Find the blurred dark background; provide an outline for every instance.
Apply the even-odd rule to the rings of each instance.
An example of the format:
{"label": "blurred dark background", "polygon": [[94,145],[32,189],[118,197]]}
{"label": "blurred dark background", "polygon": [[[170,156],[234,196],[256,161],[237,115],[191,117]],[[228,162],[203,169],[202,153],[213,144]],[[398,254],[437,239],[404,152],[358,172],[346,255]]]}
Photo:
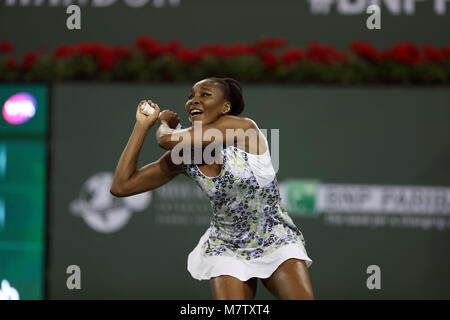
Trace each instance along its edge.
{"label": "blurred dark background", "polygon": [[[208,201],[193,182],[181,176],[158,189],[128,198],[117,198],[108,193],[113,173],[134,126],[137,102],[148,98],[180,114],[183,126],[189,124],[183,107],[192,84],[207,76],[231,76],[241,81],[246,107],[242,115],[253,119],[267,133],[273,158],[278,157],[278,177],[285,207],[306,238],[306,248],[314,263],[309,270],[316,299],[448,299],[450,295],[450,246],[450,46],[450,4],[445,1],[381,0],[381,30],[368,30],[366,8],[377,1],[349,0],[294,1],[118,0],[80,1],[81,30],[69,30],[66,26],[68,1],[1,1],[0,6],[0,182],[0,299],[212,299],[209,282],[193,280],[186,268],[187,256],[208,226],[212,214]],[[152,127],[141,151],[138,168],[158,159],[163,152],[156,144]],[[380,266],[381,289],[369,289],[367,268],[372,265]],[[71,264],[81,269],[81,289],[68,289]],[[260,282],[256,299],[273,299]]]}

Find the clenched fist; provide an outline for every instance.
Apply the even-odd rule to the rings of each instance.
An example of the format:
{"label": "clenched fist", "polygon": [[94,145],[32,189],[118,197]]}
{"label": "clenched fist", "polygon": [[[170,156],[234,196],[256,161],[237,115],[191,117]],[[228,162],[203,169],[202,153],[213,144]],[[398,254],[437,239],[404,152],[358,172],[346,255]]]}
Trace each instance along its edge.
{"label": "clenched fist", "polygon": [[169,110],[165,110],[161,112],[161,113],[158,120],[160,125],[162,121],[166,121],[168,125],[171,129],[175,129],[179,123],[181,121],[180,120],[179,116],[175,113]]}
{"label": "clenched fist", "polygon": [[138,105],[136,114],[136,118],[137,122],[141,123],[147,127],[151,127],[156,121],[157,120],[160,113],[160,110],[157,104],[153,103],[151,100],[147,100],[147,103],[152,107],[153,107],[155,111],[153,114],[149,115],[144,114],[140,112],[140,106],[146,102],[146,101],[141,101]]}

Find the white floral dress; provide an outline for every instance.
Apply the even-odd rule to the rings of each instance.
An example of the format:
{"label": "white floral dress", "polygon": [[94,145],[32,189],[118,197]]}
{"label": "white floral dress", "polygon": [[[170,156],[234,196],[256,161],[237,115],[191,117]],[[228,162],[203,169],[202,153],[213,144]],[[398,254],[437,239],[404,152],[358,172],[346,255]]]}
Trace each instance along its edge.
{"label": "white floral dress", "polygon": [[304,237],[281,204],[281,199],[277,181],[268,149],[263,155],[253,155],[231,145],[222,150],[223,164],[221,171],[217,177],[209,177],[203,174],[195,164],[184,165],[187,175],[194,179],[210,200],[213,211],[210,226],[201,238],[196,247],[188,256],[188,270],[195,279],[205,280],[221,275],[230,275],[244,281],[254,277],[267,278],[274,272],[281,263],[290,258],[297,258],[305,261],[308,268],[313,262],[306,254]]}

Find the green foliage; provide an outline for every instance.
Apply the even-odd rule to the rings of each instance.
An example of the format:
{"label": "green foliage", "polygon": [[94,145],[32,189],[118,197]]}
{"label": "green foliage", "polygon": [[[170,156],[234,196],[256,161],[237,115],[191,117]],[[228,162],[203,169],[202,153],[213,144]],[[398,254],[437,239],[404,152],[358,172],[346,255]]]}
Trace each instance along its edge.
{"label": "green foliage", "polygon": [[189,62],[181,61],[176,55],[170,52],[150,57],[138,50],[132,50],[128,56],[117,58],[110,63],[110,67],[95,54],[84,54],[78,53],[56,58],[49,54],[43,54],[37,55],[35,62],[28,66],[10,62],[0,56],[0,81],[59,81],[63,80],[77,81],[88,80],[103,81],[158,82],[189,82],[212,76],[219,77],[231,77],[241,82],[254,83],[273,82],[309,84],[307,83],[352,85],[363,84],[403,84],[407,85],[418,84],[450,84],[450,57],[438,62],[423,61],[419,63],[410,64],[393,60],[370,61],[357,55],[349,55],[346,61],[317,62],[306,57],[288,65],[279,60],[275,66],[266,66],[263,61],[258,55],[242,54],[224,57],[218,57],[212,54],[208,54]]}

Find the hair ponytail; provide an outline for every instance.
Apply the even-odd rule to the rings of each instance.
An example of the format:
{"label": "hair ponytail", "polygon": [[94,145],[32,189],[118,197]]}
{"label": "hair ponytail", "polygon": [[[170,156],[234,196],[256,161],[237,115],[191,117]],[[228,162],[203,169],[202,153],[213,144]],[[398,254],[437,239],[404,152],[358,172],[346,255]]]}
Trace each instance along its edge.
{"label": "hair ponytail", "polygon": [[237,115],[241,114],[244,109],[245,105],[243,98],[241,85],[235,79],[227,77],[228,78],[220,78],[212,77],[206,79],[218,83],[222,88],[225,100],[228,100],[231,104],[230,110],[228,114],[237,116]]}

